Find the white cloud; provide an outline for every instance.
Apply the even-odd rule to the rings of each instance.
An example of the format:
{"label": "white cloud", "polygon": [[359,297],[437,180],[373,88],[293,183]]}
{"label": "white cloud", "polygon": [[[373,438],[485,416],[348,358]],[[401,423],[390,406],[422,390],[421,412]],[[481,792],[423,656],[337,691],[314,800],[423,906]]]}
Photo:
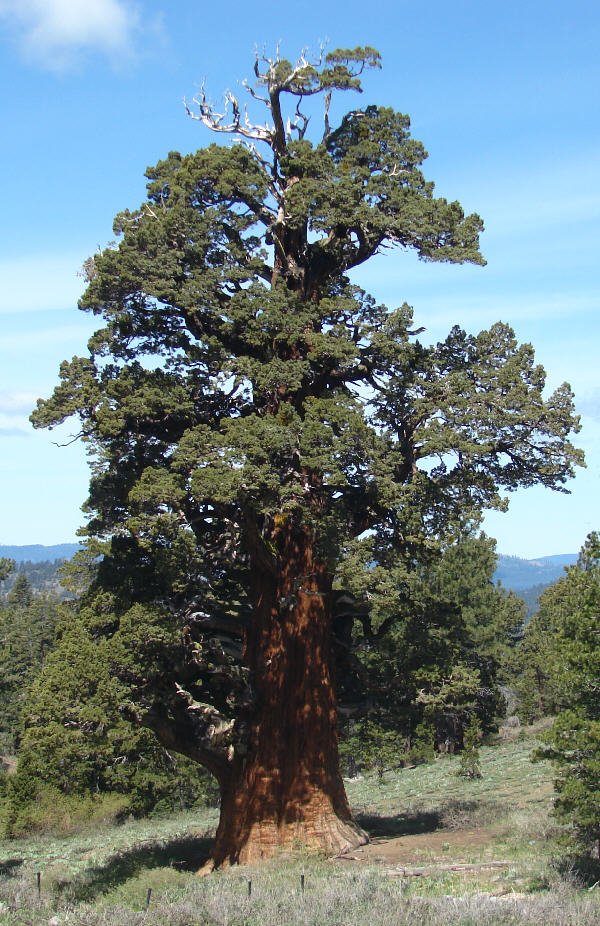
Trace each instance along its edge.
{"label": "white cloud", "polygon": [[[518,226],[531,205],[535,204],[535,215],[544,221],[549,216],[558,220],[564,215],[569,219],[578,219],[597,215],[600,202],[600,188],[597,168],[600,150],[597,140],[591,134],[589,142],[583,145],[565,143],[565,148],[549,147],[543,155],[535,148],[522,150],[520,159],[515,161],[515,148],[512,144],[504,156],[459,166],[444,185],[443,195],[450,197],[468,195],[470,206],[483,215],[482,199],[487,206],[505,212],[514,227]],[[447,184],[458,184],[463,193],[456,194]]]}
{"label": "white cloud", "polygon": [[134,34],[138,23],[138,17],[134,6],[127,0],[0,0],[0,23],[3,19],[16,35],[23,51],[28,58],[43,66],[53,69],[63,69],[73,64],[83,52],[94,50],[109,54],[116,62],[132,52]]}
{"label": "white cloud", "polygon": [[[20,356],[28,354],[37,358],[41,356],[47,357],[50,351],[56,354],[56,364],[71,353],[85,354],[87,338],[99,327],[97,323],[82,315],[79,319],[80,324],[72,325],[59,324],[55,326],[41,327],[35,325],[2,335],[2,346],[5,351]],[[0,364],[3,357],[0,353]]]}

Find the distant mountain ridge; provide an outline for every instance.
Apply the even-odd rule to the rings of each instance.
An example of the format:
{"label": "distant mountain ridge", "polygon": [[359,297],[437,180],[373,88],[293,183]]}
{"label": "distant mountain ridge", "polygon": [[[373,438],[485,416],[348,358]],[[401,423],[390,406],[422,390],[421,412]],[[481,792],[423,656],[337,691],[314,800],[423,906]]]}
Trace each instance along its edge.
{"label": "distant mountain ridge", "polygon": [[12,559],[17,563],[28,562],[26,561],[38,563],[41,562],[53,561],[59,559],[70,559],[79,548],[80,550],[80,544],[74,543],[59,544],[46,546],[41,544],[25,545],[0,545],[0,557]]}
{"label": "distant mountain ridge", "polygon": [[563,576],[565,568],[576,563],[578,558],[578,554],[560,554],[528,560],[513,556],[499,555],[494,578],[507,588],[513,591],[519,591],[536,586],[545,586],[553,583]]}
{"label": "distant mountain ridge", "polygon": [[[537,586],[545,586],[553,583],[563,575],[565,567],[577,562],[578,554],[560,554],[528,560],[513,556],[500,554],[494,578],[508,589],[517,592]],[[18,563],[29,562],[37,563],[71,558],[80,547],[78,543],[66,543],[47,546],[39,544],[29,545],[0,546],[0,557],[6,557],[14,560]]]}

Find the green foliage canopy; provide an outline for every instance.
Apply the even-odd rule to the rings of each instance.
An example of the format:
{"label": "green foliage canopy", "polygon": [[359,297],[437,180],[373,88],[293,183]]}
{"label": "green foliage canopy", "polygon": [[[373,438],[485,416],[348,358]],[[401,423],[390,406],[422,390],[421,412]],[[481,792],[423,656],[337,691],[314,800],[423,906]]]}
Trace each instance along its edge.
{"label": "green foliage canopy", "polygon": [[27,688],[41,668],[54,642],[54,631],[59,609],[59,601],[54,594],[41,594],[35,595],[25,575],[19,572],[5,602],[0,605],[0,751],[13,756],[19,740],[20,716]]}
{"label": "green foliage canopy", "polygon": [[82,798],[103,795],[121,795],[119,813],[143,814],[160,809],[184,808],[206,800],[214,789],[197,765],[170,755],[148,730],[138,730],[128,721],[122,710],[127,703],[127,688],[111,672],[115,654],[111,652],[112,640],[93,638],[87,628],[93,623],[85,609],[63,606],[57,629],[57,646],[31,681],[21,712],[22,737],[17,771],[8,781],[5,815],[6,835],[13,836],[44,826],[45,821],[35,807],[48,799],[60,807],[65,796],[73,802],[67,808],[76,811]]}
{"label": "green foliage canopy", "polygon": [[340,698],[357,708],[343,723],[342,753],[348,767],[367,765],[385,753],[386,767],[433,756],[433,748],[455,751],[462,747],[465,730],[473,719],[485,734],[493,730],[505,707],[499,684],[506,681],[515,641],[525,616],[522,600],[493,583],[496,562],[494,541],[484,536],[466,536],[426,566],[410,571],[373,568],[366,574],[370,584],[364,585],[364,576],[347,561],[340,581],[354,592],[358,601],[368,595],[371,612],[361,615],[361,630],[354,629],[354,648],[345,650],[339,675]]}
{"label": "green foliage canopy", "polygon": [[595,532],[588,536],[576,566],[569,568],[565,577],[545,592],[541,600],[541,608],[552,620],[556,658],[554,662],[554,682],[562,709],[544,739],[546,744],[538,755],[554,761],[558,774],[555,785],[557,791],[556,810],[558,815],[572,823],[581,846],[597,855],[600,844],[600,538]]}
{"label": "green foliage canopy", "polygon": [[4,582],[13,571],[15,567],[14,561],[5,557],[0,557],[0,582]]}

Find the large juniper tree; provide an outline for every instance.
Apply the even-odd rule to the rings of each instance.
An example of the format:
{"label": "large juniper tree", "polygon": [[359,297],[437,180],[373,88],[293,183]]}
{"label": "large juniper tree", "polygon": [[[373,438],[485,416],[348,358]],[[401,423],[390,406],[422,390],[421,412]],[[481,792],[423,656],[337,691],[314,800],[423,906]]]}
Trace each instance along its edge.
{"label": "large juniper tree", "polygon": [[[439,197],[420,171],[426,150],[410,136],[408,117],[375,105],[347,113],[336,126],[330,124],[331,99],[337,91],[359,90],[363,69],[380,66],[377,51],[338,50],[317,63],[258,57],[249,91],[251,107],[263,107],[267,122],[254,121],[230,92],[220,114],[201,92],[189,114],[235,141],[182,156],[174,152],[148,171],[148,200],[116,218],[118,242],[90,260],[82,308],[104,319],[85,356],[62,364],[60,384],[33,416],[37,426],[50,426],[76,414],[93,457],[88,532],[104,556],[98,571],[91,636],[113,636],[114,671],[128,687],[129,716],[154,730],[162,743],[203,763],[220,781],[223,808],[212,859],[216,864],[260,859],[279,846],[301,843],[336,852],[366,840],[351,817],[338,768],[332,649],[336,590],[346,581],[369,601],[371,633],[381,633],[394,619],[404,580],[427,558],[475,522],[484,506],[501,506],[500,489],[538,483],[560,489],[579,457],[566,438],[575,424],[568,386],[543,400],[544,372],[503,323],[472,337],[456,327],[444,342],[427,348],[411,334],[411,310],[405,305],[389,311],[351,282],[347,273],[390,245],[413,249],[423,260],[484,263],[477,246],[482,220]],[[322,129],[313,131],[309,98],[320,96],[325,108]],[[347,612],[335,640],[351,649]]]}

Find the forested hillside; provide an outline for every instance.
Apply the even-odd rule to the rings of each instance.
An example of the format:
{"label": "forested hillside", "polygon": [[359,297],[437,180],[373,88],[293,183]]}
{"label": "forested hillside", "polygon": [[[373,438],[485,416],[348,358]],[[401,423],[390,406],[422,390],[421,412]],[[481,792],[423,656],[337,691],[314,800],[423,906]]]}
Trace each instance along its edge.
{"label": "forested hillside", "polygon": [[69,597],[69,594],[61,583],[60,569],[80,548],[80,544],[61,544],[46,546],[39,544],[29,545],[8,545],[0,546],[0,560],[14,563],[14,567],[0,584],[0,597],[9,593],[19,575],[25,576],[31,588],[37,592],[44,592],[56,594],[61,598]]}
{"label": "forested hillside", "polygon": [[[498,553],[493,579],[509,591],[514,591],[525,601],[528,617],[537,611],[539,596],[547,586],[558,580],[564,573],[565,568],[577,561],[577,554],[563,554],[530,560]],[[60,583],[59,569],[64,562],[69,559],[81,548],[79,544],[65,544],[46,546],[33,544],[20,546],[0,546],[0,556],[14,560],[17,565],[17,571],[25,575],[33,589],[38,590],[54,591],[64,598],[66,594]],[[15,579],[16,572],[5,581],[4,592],[9,591]]]}
{"label": "forested hillside", "polygon": [[0,755],[14,755],[19,744],[21,715],[28,688],[41,669],[47,655],[54,645],[59,608],[59,598],[55,593],[35,592],[24,573],[13,573],[10,590],[0,597]]}
{"label": "forested hillside", "polygon": [[537,586],[546,586],[556,581],[564,575],[565,568],[577,563],[577,553],[572,554],[559,554],[552,556],[526,560],[515,556],[499,555],[495,575],[495,579],[511,590],[520,591]]}
{"label": "forested hillside", "polygon": [[68,597],[68,593],[61,583],[60,571],[66,560],[62,559],[56,560],[48,560],[32,561],[26,560],[16,563],[15,570],[2,582],[2,590],[5,595],[10,593],[19,576],[24,576],[33,591],[53,593],[62,598]]}

